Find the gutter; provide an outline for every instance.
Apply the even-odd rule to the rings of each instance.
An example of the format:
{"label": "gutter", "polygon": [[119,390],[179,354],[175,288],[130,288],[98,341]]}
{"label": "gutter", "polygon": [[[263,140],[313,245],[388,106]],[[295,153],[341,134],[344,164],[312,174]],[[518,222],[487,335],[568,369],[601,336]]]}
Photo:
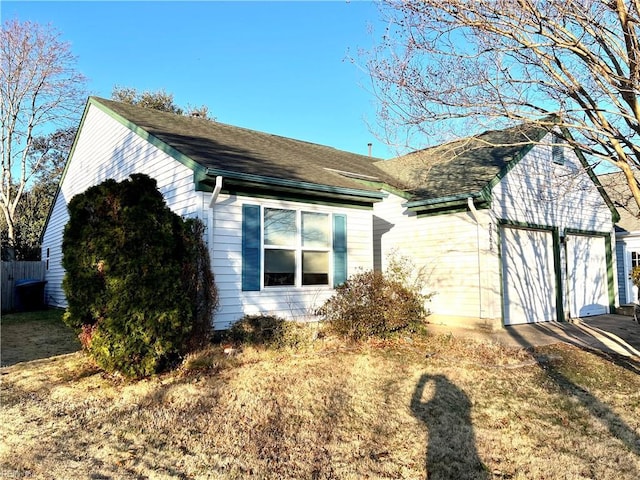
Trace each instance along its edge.
{"label": "gutter", "polygon": [[467,204],[468,199],[481,198],[481,194],[478,192],[475,193],[467,194],[461,194],[449,196],[427,199],[423,199],[406,202],[403,206],[408,209],[415,210],[420,209],[420,207],[428,207],[446,203],[459,203],[462,205]]}
{"label": "gutter", "polygon": [[205,177],[215,177],[217,182],[219,177],[224,176],[227,181],[234,181],[250,184],[261,185],[269,187],[276,187],[299,190],[303,192],[321,194],[328,194],[357,197],[369,199],[374,201],[383,199],[385,195],[380,191],[375,191],[343,187],[338,187],[308,182],[270,177],[260,175],[241,173],[211,168],[206,168]]}

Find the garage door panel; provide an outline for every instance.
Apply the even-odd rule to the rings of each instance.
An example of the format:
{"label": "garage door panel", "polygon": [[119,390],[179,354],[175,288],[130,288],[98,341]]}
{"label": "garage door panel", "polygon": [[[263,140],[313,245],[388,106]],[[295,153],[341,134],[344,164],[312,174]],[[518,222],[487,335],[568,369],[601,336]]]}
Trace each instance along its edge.
{"label": "garage door panel", "polygon": [[549,231],[508,227],[502,227],[501,247],[503,274],[504,314],[504,321],[506,325],[551,321],[556,320],[556,289],[553,244],[553,234]]}
{"label": "garage door panel", "polygon": [[568,284],[568,291],[570,315],[575,318],[604,314],[608,313],[608,282],[606,258],[606,244],[604,236],[572,235],[567,235],[566,242]]}

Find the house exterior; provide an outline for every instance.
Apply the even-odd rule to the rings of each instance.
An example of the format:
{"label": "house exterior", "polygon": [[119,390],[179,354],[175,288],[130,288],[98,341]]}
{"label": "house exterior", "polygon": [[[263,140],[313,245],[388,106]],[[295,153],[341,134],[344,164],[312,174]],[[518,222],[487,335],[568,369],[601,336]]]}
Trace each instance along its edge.
{"label": "house exterior", "polygon": [[206,236],[221,305],[213,320],[215,328],[225,328],[245,314],[265,312],[287,317],[306,317],[334,292],[332,288],[360,269],[372,269],[372,204],[385,196],[379,189],[355,178],[374,180],[374,159],[322,146],[226,125],[204,119],[180,116],[92,97],[88,102],[53,206],[42,237],[42,256],[47,266],[45,295],[50,305],[65,306],[66,302],[61,285],[63,277],[61,241],[68,215],[66,205],[73,196],[109,178],[121,181],[133,173],[143,173],[155,178],[170,208],[180,216],[201,218],[207,228]]}
{"label": "house exterior", "polygon": [[206,237],[221,304],[213,319],[215,328],[225,328],[246,314],[268,313],[290,318],[309,318],[348,276],[364,269],[383,268],[393,251],[409,256],[426,275],[427,285],[433,293],[429,306],[432,321],[495,328],[505,325],[543,321],[561,321],[570,318],[609,312],[615,302],[613,223],[618,214],[579,154],[553,143],[553,136],[528,126],[493,132],[386,161],[340,151],[332,148],[209,121],[165,113],[92,97],[87,106],[42,238],[42,258],[46,260],[47,298],[51,305],[64,306],[61,239],[68,216],[66,204],[75,195],[107,179],[123,180],[133,173],[143,173],[155,178],[171,210],[183,216],[201,218],[207,227]]}
{"label": "house exterior", "polygon": [[613,225],[617,212],[581,155],[565,145],[554,135],[534,126],[522,126],[491,132],[417,152],[378,165],[388,173],[405,183],[408,200],[394,194],[374,206],[375,224],[385,224],[381,240],[381,259],[390,249],[398,249],[410,255],[427,275],[433,292],[430,321],[494,329],[504,325],[563,320],[611,312],[615,304],[614,253],[612,249]]}
{"label": "house exterior", "polygon": [[618,286],[617,299],[620,306],[631,304],[638,301],[638,289],[632,284],[631,273],[634,267],[640,266],[640,211],[630,191],[623,173],[619,171],[599,175],[599,180],[619,212],[620,217],[615,226],[616,271]]}

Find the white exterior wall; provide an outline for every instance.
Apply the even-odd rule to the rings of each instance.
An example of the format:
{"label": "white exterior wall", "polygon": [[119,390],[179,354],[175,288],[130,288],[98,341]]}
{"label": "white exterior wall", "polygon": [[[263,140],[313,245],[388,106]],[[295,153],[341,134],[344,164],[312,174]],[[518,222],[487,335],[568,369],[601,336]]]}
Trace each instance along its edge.
{"label": "white exterior wall", "polygon": [[46,299],[50,305],[64,307],[66,302],[61,286],[64,273],[61,263],[62,259],[62,237],[64,228],[68,220],[67,204],[72,197],[108,179],[121,181],[127,178],[133,173],[144,173],[157,180],[158,186],[170,208],[179,215],[202,218],[205,195],[194,190],[193,171],[143,139],[95,106],[90,105],[85,117],[81,135],[78,139],[69,163],[47,226],[43,236],[42,258],[49,263],[45,278],[47,282],[45,291]]}
{"label": "white exterior wall", "polygon": [[565,148],[565,165],[554,164],[551,159],[551,146],[537,144],[492,190],[492,207],[497,218],[540,225],[589,231],[608,232],[612,231],[612,221],[611,212],[572,150]]}
{"label": "white exterior wall", "polygon": [[[502,283],[499,249],[499,220],[505,220],[535,226],[557,227],[562,234],[568,229],[590,232],[608,233],[613,240],[613,229],[611,211],[573,152],[566,148],[565,165],[554,164],[551,158],[551,146],[535,146],[492,190],[492,205],[490,209],[420,217],[402,207],[406,200],[393,194],[374,207],[374,256],[376,268],[385,269],[387,257],[394,250],[412,259],[418,268],[425,269],[428,289],[434,294],[430,303],[431,322],[496,327],[502,324]],[[566,265],[565,250],[561,248],[561,264]],[[562,285],[566,285],[566,269],[562,268]],[[568,303],[566,290],[562,296]],[[615,251],[611,252],[615,266]],[[565,312],[570,311],[567,303]]]}
{"label": "white exterior wall", "polygon": [[374,206],[374,243],[380,246],[379,265],[384,271],[390,255],[396,250],[399,255],[410,257],[417,269],[422,271],[428,292],[433,294],[428,306],[432,314],[430,318],[432,322],[476,321],[492,323],[500,315],[499,288],[497,297],[494,285],[498,285],[499,277],[496,237],[491,233],[492,223],[490,212],[486,210],[476,211],[477,221],[472,212],[451,213],[419,218],[415,213],[407,211],[402,205],[406,200],[390,193],[387,199]]}
{"label": "white exterior wall", "polygon": [[631,252],[640,252],[640,233],[636,232],[618,234],[616,241],[616,250],[617,260],[616,264],[617,270],[618,290],[618,299],[620,304],[629,304],[638,301],[638,289],[634,286],[630,277],[633,267],[631,263]]}
{"label": "white exterior wall", "polygon": [[279,208],[332,214],[339,213],[347,215],[347,275],[373,268],[372,214],[370,210],[338,207],[220,194],[209,214],[213,228],[210,234],[210,247],[213,269],[220,299],[220,306],[214,318],[214,328],[223,329],[246,314],[269,314],[292,319],[305,319],[313,316],[314,310],[333,294],[334,290],[329,286],[282,287],[268,287],[258,291],[242,292],[242,204],[259,205],[270,208]]}

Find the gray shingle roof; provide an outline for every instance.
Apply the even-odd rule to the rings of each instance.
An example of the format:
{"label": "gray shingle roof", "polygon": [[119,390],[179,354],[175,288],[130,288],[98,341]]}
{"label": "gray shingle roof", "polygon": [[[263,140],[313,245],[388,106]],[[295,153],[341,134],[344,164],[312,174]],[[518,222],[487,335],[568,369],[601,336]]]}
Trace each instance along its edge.
{"label": "gray shingle roof", "polygon": [[486,132],[477,136],[458,140],[437,146],[418,151],[390,160],[378,162],[376,165],[393,177],[413,195],[415,200],[427,200],[479,192],[513,161],[517,161],[536,142],[540,141],[548,131],[543,127],[532,125],[521,125],[503,130]]}
{"label": "gray shingle roof", "polygon": [[620,220],[616,224],[616,229],[619,231],[635,232],[640,231],[640,210],[633,197],[628,186],[623,171],[616,172],[599,175],[598,179],[616,208],[620,216]]}
{"label": "gray shingle roof", "polygon": [[358,181],[353,176],[372,181],[392,180],[374,164],[381,159],[342,151],[334,148],[229,125],[205,119],[167,113],[114,101],[93,97],[96,101],[204,167],[266,177],[305,182],[334,187],[372,191],[379,190],[376,186]]}

